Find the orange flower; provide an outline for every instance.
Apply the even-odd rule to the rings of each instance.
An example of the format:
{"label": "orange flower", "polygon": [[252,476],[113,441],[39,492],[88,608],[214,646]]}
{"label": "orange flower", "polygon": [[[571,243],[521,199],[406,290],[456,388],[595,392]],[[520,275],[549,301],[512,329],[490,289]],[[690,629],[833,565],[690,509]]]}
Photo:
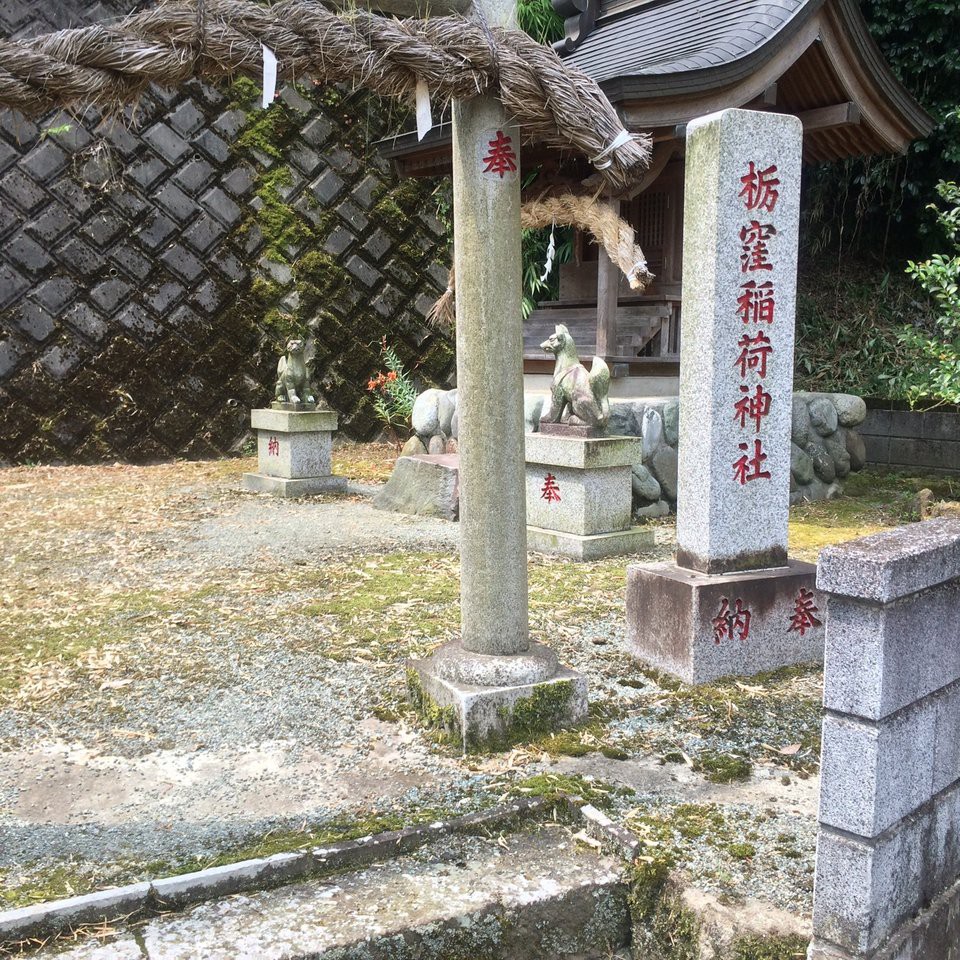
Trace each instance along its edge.
{"label": "orange flower", "polygon": [[386,379],[388,381],[395,381],[397,378],[397,373],[394,371],[392,371],[387,374]]}

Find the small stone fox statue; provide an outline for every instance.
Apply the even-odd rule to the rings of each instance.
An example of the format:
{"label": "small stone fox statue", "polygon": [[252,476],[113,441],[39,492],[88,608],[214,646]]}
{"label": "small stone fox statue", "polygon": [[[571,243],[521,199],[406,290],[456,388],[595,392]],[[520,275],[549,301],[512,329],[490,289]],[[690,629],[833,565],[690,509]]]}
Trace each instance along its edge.
{"label": "small stone fox statue", "polygon": [[305,341],[300,338],[291,338],[286,345],[286,354],[279,359],[277,370],[277,381],[275,389],[276,401],[292,403],[316,403],[316,390],[312,383],[313,363],[305,357]]}
{"label": "small stone fox statue", "polygon": [[542,349],[554,354],[556,359],[549,407],[541,414],[540,423],[564,423],[574,426],[583,426],[604,429],[610,418],[609,394],[610,372],[606,363],[600,357],[594,357],[590,373],[580,362],[574,342],[567,328],[563,325],[556,325],[556,332],[540,345]]}

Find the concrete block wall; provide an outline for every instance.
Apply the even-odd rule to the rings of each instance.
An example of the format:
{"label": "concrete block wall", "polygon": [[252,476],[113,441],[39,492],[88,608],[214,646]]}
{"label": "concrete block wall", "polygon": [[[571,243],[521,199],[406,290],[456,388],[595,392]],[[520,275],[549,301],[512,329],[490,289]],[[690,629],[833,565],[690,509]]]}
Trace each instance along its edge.
{"label": "concrete block wall", "polygon": [[938,473],[960,473],[960,412],[951,409],[922,411],[898,410],[870,404],[866,419],[858,429],[865,443],[867,462],[870,466]]}
{"label": "concrete block wall", "polygon": [[[372,145],[403,121],[403,110],[357,91],[284,87],[272,108],[269,129],[250,89],[189,83],[176,90],[151,89],[128,119],[113,122],[94,109],[30,119],[0,110],[0,462],[149,460],[178,456],[211,457],[230,450],[248,432],[249,408],[270,400],[278,353],[287,333],[282,313],[294,314],[293,326],[310,325],[316,341],[318,381],[326,399],[341,415],[342,432],[366,440],[382,429],[365,384],[381,368],[380,339],[384,334],[422,384],[447,383],[456,365],[451,337],[426,326],[423,315],[447,283],[447,238],[427,181],[399,181]],[[1,0],[0,35],[14,39],[115,18],[149,5],[146,0]]]}
{"label": "concrete block wall", "polygon": [[914,524],[825,550],[818,565],[817,588],[827,598],[823,743],[812,960],[957,960],[960,956],[960,520],[943,519]]}

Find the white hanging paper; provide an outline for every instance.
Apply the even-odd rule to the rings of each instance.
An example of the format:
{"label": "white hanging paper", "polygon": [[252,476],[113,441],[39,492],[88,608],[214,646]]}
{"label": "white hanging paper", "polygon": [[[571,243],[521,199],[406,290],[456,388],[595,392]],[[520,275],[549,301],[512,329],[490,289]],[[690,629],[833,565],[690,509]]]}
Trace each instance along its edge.
{"label": "white hanging paper", "polygon": [[263,65],[262,103],[263,109],[269,106],[274,102],[277,80],[277,59],[274,53],[266,46],[262,44]]}
{"label": "white hanging paper", "polygon": [[425,81],[418,80],[415,92],[417,130],[418,142],[433,128],[429,90]]}

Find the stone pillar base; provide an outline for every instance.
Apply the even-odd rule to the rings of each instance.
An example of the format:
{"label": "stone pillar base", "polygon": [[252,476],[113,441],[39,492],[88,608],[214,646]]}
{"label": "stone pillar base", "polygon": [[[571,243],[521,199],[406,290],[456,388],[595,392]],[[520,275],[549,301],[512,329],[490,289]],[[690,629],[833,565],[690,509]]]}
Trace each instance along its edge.
{"label": "stone pillar base", "polygon": [[347,489],[347,482],[346,478],[332,476],[294,479],[270,476],[257,473],[244,473],[242,479],[243,489],[251,492],[271,494],[275,496],[288,498],[303,497],[327,493],[344,493]]}
{"label": "stone pillar base", "polygon": [[256,409],[251,411],[251,425],[257,431],[258,453],[258,473],[243,475],[243,489],[255,492],[263,492],[283,497],[299,497],[331,492],[340,492],[346,490],[346,480],[332,476],[332,436],[338,425],[337,415],[333,411],[302,404],[285,404],[276,402],[271,409]]}
{"label": "stone pillar base", "polygon": [[611,556],[634,553],[654,545],[656,536],[651,529],[635,526],[623,531],[584,536],[536,527],[527,526],[527,545],[529,551],[565,556],[578,561],[588,561]]}
{"label": "stone pillar base", "polygon": [[747,676],[805,662],[823,661],[825,604],[815,589],[816,566],[802,561],[790,561],[786,567],[724,575],[706,575],[668,563],[630,565],[627,570],[627,610],[628,638],[635,657],[692,685],[728,676]]}
{"label": "stone pillar base", "polygon": [[455,641],[443,646],[428,659],[408,662],[408,685],[410,698],[427,725],[440,728],[467,751],[505,748],[514,742],[554,731],[581,721],[587,717],[587,682],[584,676],[558,664],[554,652],[545,646],[533,643],[526,653],[507,656],[474,654]]}

